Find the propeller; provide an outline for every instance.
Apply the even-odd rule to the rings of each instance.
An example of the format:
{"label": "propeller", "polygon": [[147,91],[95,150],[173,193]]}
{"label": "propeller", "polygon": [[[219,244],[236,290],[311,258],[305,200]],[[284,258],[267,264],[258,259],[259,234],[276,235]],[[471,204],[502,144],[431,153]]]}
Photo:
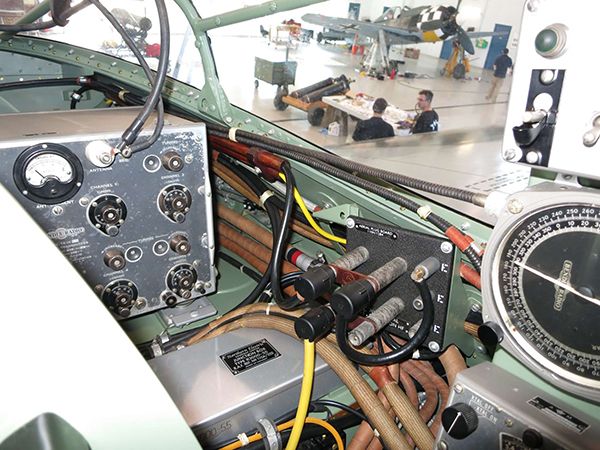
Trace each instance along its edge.
{"label": "propeller", "polygon": [[[456,21],[458,13],[458,8],[457,8],[451,6],[443,8],[441,19],[439,19],[421,23],[421,31],[432,31],[437,29],[441,29],[448,35],[455,36],[456,38],[467,53],[472,54],[475,52],[473,44],[466,32]],[[460,0],[457,6],[460,6]]]}
{"label": "propeller", "polygon": [[468,53],[472,55],[476,52],[475,51],[472,41],[462,27],[458,26],[457,32],[456,33],[456,37],[458,40],[463,49]]}

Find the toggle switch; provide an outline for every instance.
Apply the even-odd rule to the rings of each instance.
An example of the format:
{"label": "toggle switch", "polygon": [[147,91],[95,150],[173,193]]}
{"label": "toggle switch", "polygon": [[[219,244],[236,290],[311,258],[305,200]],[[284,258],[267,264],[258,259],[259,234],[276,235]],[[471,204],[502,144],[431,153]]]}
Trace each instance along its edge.
{"label": "toggle switch", "polygon": [[600,137],[600,114],[597,114],[592,121],[592,128],[583,134],[583,144],[587,147],[591,147],[595,145]]}
{"label": "toggle switch", "polygon": [[545,119],[547,116],[547,112],[543,110],[537,110],[535,111],[526,111],[523,115],[523,123],[538,123]]}

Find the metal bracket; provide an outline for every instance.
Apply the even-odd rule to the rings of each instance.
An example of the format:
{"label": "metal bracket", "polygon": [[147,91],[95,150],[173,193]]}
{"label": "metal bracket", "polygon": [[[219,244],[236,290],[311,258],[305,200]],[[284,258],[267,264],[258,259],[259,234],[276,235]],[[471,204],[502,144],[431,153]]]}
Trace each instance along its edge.
{"label": "metal bracket", "polygon": [[176,306],[172,308],[164,309],[159,311],[160,317],[165,324],[169,327],[181,327],[194,322],[217,314],[217,310],[209,300],[205,297],[200,297],[185,306]]}
{"label": "metal bracket", "polygon": [[337,206],[328,208],[313,212],[313,217],[329,222],[334,223],[345,226],[347,218],[351,216],[357,217],[361,217],[360,210],[357,205],[353,204],[344,204]]}

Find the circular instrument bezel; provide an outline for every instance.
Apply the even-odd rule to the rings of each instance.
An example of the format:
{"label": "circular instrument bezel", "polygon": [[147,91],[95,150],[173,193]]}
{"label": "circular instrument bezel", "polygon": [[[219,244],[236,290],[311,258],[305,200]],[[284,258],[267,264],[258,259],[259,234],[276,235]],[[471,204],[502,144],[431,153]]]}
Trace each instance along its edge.
{"label": "circular instrument bezel", "polygon": [[[532,340],[527,339],[517,325],[513,324],[501,292],[500,263],[515,230],[532,219],[541,212],[555,208],[582,206],[600,210],[600,194],[595,190],[572,186],[562,186],[552,183],[545,183],[513,195],[509,199],[520,203],[524,209],[518,214],[510,213],[505,207],[498,220],[486,249],[482,267],[483,321],[493,321],[501,327],[503,334],[503,339],[500,345],[513,356],[539,376],[555,386],[576,395],[600,402],[600,380],[578,375],[565,369],[553,361],[545,353],[537,350]],[[528,256],[542,243],[543,239],[537,241],[527,253]],[[522,278],[518,280],[523,294]],[[520,301],[526,305],[529,301],[525,298]]]}
{"label": "circular instrument bezel", "polygon": [[[20,192],[26,197],[35,202],[43,204],[56,204],[64,202],[72,198],[79,190],[83,181],[83,168],[79,158],[66,147],[62,145],[54,143],[42,143],[29,147],[20,154],[15,161],[13,169],[13,178],[16,185]],[[27,179],[27,172],[29,167],[37,159],[46,155],[55,155],[65,160],[70,165],[72,172],[72,178],[66,182],[61,182],[59,176],[51,177],[57,182],[48,184],[48,180],[37,186],[31,183]]]}

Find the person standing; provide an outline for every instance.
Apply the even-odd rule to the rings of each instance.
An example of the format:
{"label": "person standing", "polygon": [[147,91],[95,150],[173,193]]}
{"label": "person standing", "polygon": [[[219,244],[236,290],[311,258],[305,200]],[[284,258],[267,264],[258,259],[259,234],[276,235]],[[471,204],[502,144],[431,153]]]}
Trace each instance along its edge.
{"label": "person standing", "polygon": [[432,107],[431,105],[433,97],[433,92],[429,90],[422,90],[418,93],[417,102],[417,109],[421,110],[421,113],[419,113],[411,130],[412,134],[416,134],[430,132],[434,132],[438,131],[439,123],[439,117],[436,111]]}
{"label": "person standing", "polygon": [[383,98],[377,98],[373,104],[373,116],[366,120],[362,120],[357,123],[355,130],[352,136],[353,140],[358,141],[381,138],[388,137],[392,137],[395,135],[393,127],[382,118],[384,112],[388,105],[387,101]]}
{"label": "person standing", "polygon": [[508,55],[509,51],[508,48],[504,48],[501,55],[496,58],[493,65],[493,70],[494,70],[491,89],[485,98],[492,101],[492,102],[496,102],[497,97],[500,90],[506,77],[508,70],[512,68],[513,64],[512,59]]}

